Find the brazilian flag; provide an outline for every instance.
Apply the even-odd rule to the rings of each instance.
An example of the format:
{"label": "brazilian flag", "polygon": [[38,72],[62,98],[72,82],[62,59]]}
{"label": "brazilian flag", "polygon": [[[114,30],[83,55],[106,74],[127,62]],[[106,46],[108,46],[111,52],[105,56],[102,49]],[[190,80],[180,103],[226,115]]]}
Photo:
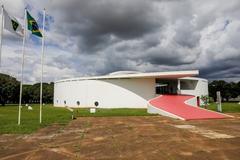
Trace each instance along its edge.
{"label": "brazilian flag", "polygon": [[29,12],[27,10],[27,17],[28,31],[29,29],[32,33],[33,34],[39,37],[42,37],[42,35],[39,29],[39,27],[35,19],[31,16]]}

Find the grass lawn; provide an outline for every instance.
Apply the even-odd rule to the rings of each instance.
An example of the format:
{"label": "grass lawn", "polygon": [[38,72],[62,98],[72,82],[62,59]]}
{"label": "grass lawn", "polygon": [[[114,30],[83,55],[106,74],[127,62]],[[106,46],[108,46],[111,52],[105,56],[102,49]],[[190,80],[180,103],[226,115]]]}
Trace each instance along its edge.
{"label": "grass lawn", "polygon": [[3,133],[30,133],[40,128],[48,125],[53,123],[66,124],[71,120],[71,115],[67,109],[63,108],[56,108],[50,107],[53,105],[47,105],[43,107],[43,123],[39,125],[39,105],[33,105],[33,110],[27,110],[27,106],[22,108],[21,121],[21,126],[17,125],[18,111],[18,106],[16,105],[6,105],[8,106],[0,107],[0,134]]}
{"label": "grass lawn", "polygon": [[[226,102],[222,103],[222,111],[225,113],[230,112],[228,113],[240,112],[240,104],[237,103],[239,102]],[[214,111],[217,111],[217,104],[215,103],[211,103],[207,108]]]}
{"label": "grass lawn", "polygon": [[[17,125],[18,110],[18,106],[16,105],[6,105],[8,106],[0,107],[0,134],[7,133],[31,133],[35,131],[40,128],[56,123],[64,125],[71,121],[71,112],[64,108],[52,107],[54,106],[50,105],[43,106],[43,123],[39,125],[39,105],[32,105],[33,109],[34,110],[27,110],[27,106],[22,108],[22,112],[21,125]],[[94,116],[98,117],[109,116],[148,116],[153,114],[148,114],[146,109],[98,109],[96,113],[95,114],[91,114],[88,109],[76,109],[74,112],[76,117],[82,116],[85,117]]]}
{"label": "grass lawn", "polygon": [[[63,125],[67,124],[71,119],[71,112],[64,108],[58,108],[51,105],[47,105],[43,107],[43,123],[39,125],[39,105],[32,105],[33,110],[29,110],[25,107],[22,108],[22,117],[20,126],[17,125],[18,107],[17,105],[8,105],[0,108],[0,134],[9,133],[31,133],[35,131],[40,128],[56,123]],[[88,109],[75,109],[74,113],[76,117],[89,117],[93,116],[97,117],[120,116],[149,116],[155,114],[148,114],[146,109],[97,109],[96,114],[91,114]],[[223,103],[222,108],[224,113],[229,112],[240,112],[240,105],[237,103]],[[211,103],[208,107],[208,109],[216,111],[217,106],[215,103]]]}

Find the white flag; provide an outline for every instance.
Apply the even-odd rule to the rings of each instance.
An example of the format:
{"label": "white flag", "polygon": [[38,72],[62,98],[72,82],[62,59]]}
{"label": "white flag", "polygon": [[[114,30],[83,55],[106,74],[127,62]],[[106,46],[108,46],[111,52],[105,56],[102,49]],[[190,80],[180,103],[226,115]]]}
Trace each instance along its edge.
{"label": "white flag", "polygon": [[5,29],[11,32],[20,36],[23,36],[23,30],[22,25],[18,22],[16,18],[9,16],[9,15],[5,9],[3,9],[4,19],[4,29]]}

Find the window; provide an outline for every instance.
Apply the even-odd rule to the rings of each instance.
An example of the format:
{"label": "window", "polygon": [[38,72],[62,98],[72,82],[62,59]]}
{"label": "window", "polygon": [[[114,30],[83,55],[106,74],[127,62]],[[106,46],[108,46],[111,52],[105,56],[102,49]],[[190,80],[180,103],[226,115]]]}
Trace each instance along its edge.
{"label": "window", "polygon": [[97,107],[99,104],[99,102],[97,101],[95,101],[94,105]]}
{"label": "window", "polygon": [[180,84],[181,90],[194,90],[195,89],[198,82],[197,80],[180,80]]}

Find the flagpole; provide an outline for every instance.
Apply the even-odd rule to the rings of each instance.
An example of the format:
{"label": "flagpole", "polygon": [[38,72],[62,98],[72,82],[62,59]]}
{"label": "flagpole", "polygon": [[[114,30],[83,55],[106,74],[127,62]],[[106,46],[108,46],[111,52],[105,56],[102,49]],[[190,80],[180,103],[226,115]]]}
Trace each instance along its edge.
{"label": "flagpole", "polygon": [[2,43],[3,29],[3,23],[4,25],[3,20],[3,18],[4,14],[3,16],[4,7],[2,4],[2,8],[1,11],[2,9],[1,22],[1,27],[0,40],[0,69],[2,65],[1,61],[2,59]]}
{"label": "flagpole", "polygon": [[42,29],[42,47],[41,62],[41,77],[40,92],[40,125],[42,122],[42,104],[43,88],[43,63],[44,53],[44,49],[45,33],[45,9],[44,7],[43,14],[43,22],[42,26],[43,24]]}
{"label": "flagpole", "polygon": [[19,109],[18,116],[18,125],[22,124],[21,123],[21,115],[22,99],[22,94],[23,78],[23,74],[24,64],[25,48],[26,32],[26,8],[24,11],[24,25],[23,38],[22,53],[22,58],[21,71],[21,75],[20,90],[19,100],[19,104],[18,111]]}

